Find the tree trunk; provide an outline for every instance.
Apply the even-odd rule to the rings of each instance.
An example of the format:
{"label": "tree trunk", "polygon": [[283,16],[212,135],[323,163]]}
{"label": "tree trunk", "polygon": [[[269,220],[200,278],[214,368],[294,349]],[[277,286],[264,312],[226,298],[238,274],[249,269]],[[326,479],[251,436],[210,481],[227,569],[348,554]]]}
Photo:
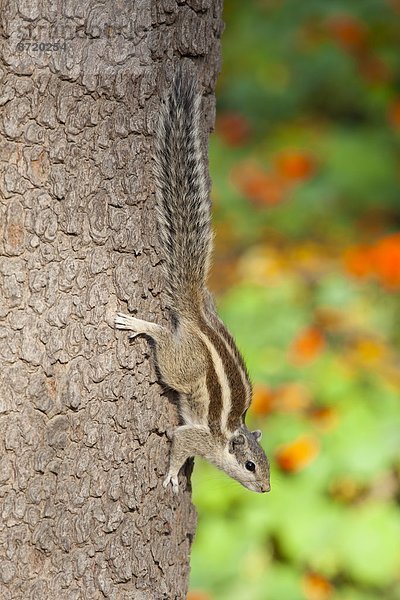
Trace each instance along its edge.
{"label": "tree trunk", "polygon": [[195,529],[195,512],[191,504],[190,484],[182,479],[179,497],[161,485],[167,469],[169,446],[164,430],[177,422],[176,408],[159,387],[148,343],[141,338],[129,345],[126,334],[113,330],[115,311],[135,311],[143,318],[167,323],[159,267],[161,255],[155,225],[151,155],[152,137],[161,98],[182,55],[193,59],[205,90],[212,93],[205,100],[204,138],[213,122],[213,87],[219,62],[219,39],[221,31],[221,0],[107,1],[83,0],[43,4],[34,0],[4,1],[0,10],[4,36],[0,62],[0,172],[0,267],[2,304],[0,310],[0,597],[4,600],[122,599],[137,600],[186,598],[189,552]]}

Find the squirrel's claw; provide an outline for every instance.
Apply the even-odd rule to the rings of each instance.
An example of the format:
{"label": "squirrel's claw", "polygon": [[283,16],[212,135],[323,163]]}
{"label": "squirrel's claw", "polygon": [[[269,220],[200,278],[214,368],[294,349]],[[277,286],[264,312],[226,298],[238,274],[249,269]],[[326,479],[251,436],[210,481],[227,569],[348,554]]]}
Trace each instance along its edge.
{"label": "squirrel's claw", "polygon": [[166,477],[163,482],[163,488],[167,488],[170,482],[172,485],[172,489],[174,494],[178,494],[179,490],[178,477],[169,473]]}
{"label": "squirrel's claw", "polygon": [[167,439],[170,441],[172,441],[174,437],[174,432],[175,428],[173,427],[169,427],[171,428],[167,428],[165,432],[166,434]]}
{"label": "squirrel's claw", "polygon": [[117,313],[114,320],[115,327],[118,329],[124,329],[128,328],[127,323],[128,316],[122,313]]}
{"label": "squirrel's claw", "polygon": [[139,334],[138,332],[134,332],[136,333],[132,333],[128,335],[128,339],[131,340],[136,338]]}
{"label": "squirrel's claw", "polygon": [[116,329],[130,330],[134,331],[128,335],[128,339],[133,339],[140,335],[141,331],[135,331],[134,326],[128,322],[134,320],[134,318],[128,316],[122,313],[117,313],[114,320],[114,324]]}

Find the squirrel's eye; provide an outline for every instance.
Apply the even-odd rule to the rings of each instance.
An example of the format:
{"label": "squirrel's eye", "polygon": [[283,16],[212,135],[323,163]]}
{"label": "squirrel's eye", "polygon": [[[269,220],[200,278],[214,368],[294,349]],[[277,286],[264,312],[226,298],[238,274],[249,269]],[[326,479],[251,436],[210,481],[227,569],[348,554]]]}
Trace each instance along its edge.
{"label": "squirrel's eye", "polygon": [[249,471],[254,472],[255,470],[255,463],[251,461],[246,461],[245,466],[245,468]]}

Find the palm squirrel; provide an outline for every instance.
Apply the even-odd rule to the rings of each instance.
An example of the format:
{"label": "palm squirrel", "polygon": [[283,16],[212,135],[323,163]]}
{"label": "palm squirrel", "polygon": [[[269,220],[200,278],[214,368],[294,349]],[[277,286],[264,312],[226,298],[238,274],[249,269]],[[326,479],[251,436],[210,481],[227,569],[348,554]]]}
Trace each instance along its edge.
{"label": "palm squirrel", "polygon": [[245,424],[245,416],[251,402],[252,388],[244,361],[232,337],[217,314],[211,295],[206,286],[212,248],[211,205],[208,190],[207,168],[202,154],[199,131],[201,97],[196,80],[187,68],[182,68],[176,74],[159,120],[156,136],[155,165],[154,169],[159,235],[164,254],[164,280],[174,324],[173,332],[157,324],[119,313],[115,319],[115,328],[132,330],[131,338],[144,334],[154,340],[156,364],[163,383],[179,393],[179,405],[182,424],[173,430],[169,470],[164,482],[166,488],[171,482],[174,493],[178,493],[178,472],[188,458],[200,455],[252,491],[265,492],[270,490],[268,459],[259,443],[261,431],[249,431]]}

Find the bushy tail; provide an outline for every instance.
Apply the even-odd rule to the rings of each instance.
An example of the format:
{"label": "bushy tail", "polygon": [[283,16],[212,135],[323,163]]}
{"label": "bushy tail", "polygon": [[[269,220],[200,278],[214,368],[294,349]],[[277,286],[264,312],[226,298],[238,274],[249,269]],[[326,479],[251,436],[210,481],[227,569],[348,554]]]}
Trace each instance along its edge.
{"label": "bushy tail", "polygon": [[201,97],[194,78],[187,69],[181,68],[175,76],[170,93],[160,116],[156,139],[155,172],[157,203],[160,236],[165,258],[164,266],[166,285],[171,301],[171,307],[178,312],[191,315],[197,313],[203,299],[212,245],[212,236],[210,222],[210,203],[205,162],[201,152],[199,130]]}

